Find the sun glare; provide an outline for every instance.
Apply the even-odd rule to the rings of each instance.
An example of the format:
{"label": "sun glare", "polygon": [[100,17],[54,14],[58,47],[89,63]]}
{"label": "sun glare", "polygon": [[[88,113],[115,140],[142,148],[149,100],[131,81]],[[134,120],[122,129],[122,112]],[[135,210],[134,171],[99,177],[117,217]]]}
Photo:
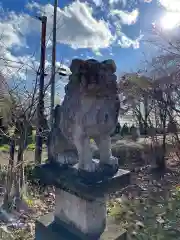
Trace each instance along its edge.
{"label": "sun glare", "polygon": [[169,12],[167,13],[162,17],[160,21],[161,25],[163,28],[168,30],[173,29],[179,26],[180,26],[180,13],[174,12]]}
{"label": "sun glare", "polygon": [[178,0],[158,0],[158,1],[160,4],[161,5],[168,11],[179,12],[180,10],[180,1]]}

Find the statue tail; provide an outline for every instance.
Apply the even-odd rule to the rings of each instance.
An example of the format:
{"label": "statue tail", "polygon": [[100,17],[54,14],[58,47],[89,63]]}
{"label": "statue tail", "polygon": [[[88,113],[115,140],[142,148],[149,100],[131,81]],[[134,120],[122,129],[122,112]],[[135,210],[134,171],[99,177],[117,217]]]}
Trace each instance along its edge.
{"label": "statue tail", "polygon": [[57,104],[54,110],[54,114],[53,119],[54,123],[54,127],[58,127],[60,121],[61,115],[61,107],[58,103],[58,106]]}
{"label": "statue tail", "polygon": [[51,161],[49,162],[56,161],[56,158],[57,154],[66,154],[68,151],[70,154],[72,153],[77,155],[77,151],[74,145],[69,142],[62,132],[60,126],[61,110],[61,106],[57,104],[54,110],[53,123],[53,127],[50,132],[48,138],[48,160]]}

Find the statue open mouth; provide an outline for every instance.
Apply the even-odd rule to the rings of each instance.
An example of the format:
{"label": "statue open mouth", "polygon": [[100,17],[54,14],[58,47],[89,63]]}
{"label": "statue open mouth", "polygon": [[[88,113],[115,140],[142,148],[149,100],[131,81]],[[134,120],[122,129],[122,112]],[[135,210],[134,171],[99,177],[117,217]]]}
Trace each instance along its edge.
{"label": "statue open mouth", "polygon": [[91,59],[86,61],[80,66],[80,70],[79,72],[81,76],[81,80],[82,84],[87,85],[85,86],[89,88],[87,89],[91,89],[96,85],[94,84],[98,84],[100,79],[100,73],[99,75],[100,67],[101,67],[99,62],[95,60]]}

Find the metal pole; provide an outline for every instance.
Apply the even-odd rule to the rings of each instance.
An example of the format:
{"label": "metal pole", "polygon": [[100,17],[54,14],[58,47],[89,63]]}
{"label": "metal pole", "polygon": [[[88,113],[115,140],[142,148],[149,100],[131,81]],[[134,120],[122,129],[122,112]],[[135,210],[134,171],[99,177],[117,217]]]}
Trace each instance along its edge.
{"label": "metal pole", "polygon": [[45,68],[45,62],[46,44],[46,33],[47,17],[45,16],[41,16],[43,17],[39,17],[39,21],[40,19],[42,23],[41,42],[41,51],[40,70],[39,91],[39,98],[37,108],[37,120],[36,139],[35,160],[36,165],[41,163],[42,148],[43,138],[42,133],[43,135],[43,128],[44,110],[44,78],[45,72],[44,74]]}
{"label": "metal pole", "polygon": [[50,117],[50,122],[51,128],[52,130],[53,123],[53,119],[54,105],[55,89],[55,79],[56,63],[56,31],[57,15],[57,10],[58,0],[54,0],[54,11],[53,28],[53,36],[52,53],[52,62],[51,79],[51,100]]}

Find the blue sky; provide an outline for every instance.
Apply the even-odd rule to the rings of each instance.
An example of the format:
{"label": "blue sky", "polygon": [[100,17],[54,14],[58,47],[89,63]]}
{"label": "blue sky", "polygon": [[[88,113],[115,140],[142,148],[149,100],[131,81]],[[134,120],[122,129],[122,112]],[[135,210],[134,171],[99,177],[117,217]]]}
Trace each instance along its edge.
{"label": "blue sky", "polygon": [[[109,58],[113,58],[117,65],[118,69],[117,73],[130,71],[134,71],[142,67],[142,63],[144,59],[143,52],[150,59],[155,50],[143,41],[152,29],[152,23],[163,18],[164,14],[169,11],[175,10],[171,7],[174,6],[180,10],[180,0],[89,0],[85,1],[59,0],[57,22],[58,29],[57,34],[57,65],[63,64],[68,66],[71,60],[76,57],[85,58],[95,58],[99,60],[103,60]],[[1,0],[0,17],[0,52],[4,59],[0,59],[0,69],[7,76],[17,72],[17,68],[24,64],[23,69],[26,67],[26,74],[28,70],[29,78],[28,83],[31,84],[31,80],[33,76],[33,68],[37,68],[39,65],[40,45],[40,22],[32,17],[44,13],[48,16],[47,33],[48,44],[47,53],[47,67],[51,60],[51,44],[52,28],[53,0],[48,1],[44,0],[31,1],[23,0]],[[23,77],[25,76],[21,69],[18,73]],[[61,89],[65,85],[60,82],[58,86]]]}

